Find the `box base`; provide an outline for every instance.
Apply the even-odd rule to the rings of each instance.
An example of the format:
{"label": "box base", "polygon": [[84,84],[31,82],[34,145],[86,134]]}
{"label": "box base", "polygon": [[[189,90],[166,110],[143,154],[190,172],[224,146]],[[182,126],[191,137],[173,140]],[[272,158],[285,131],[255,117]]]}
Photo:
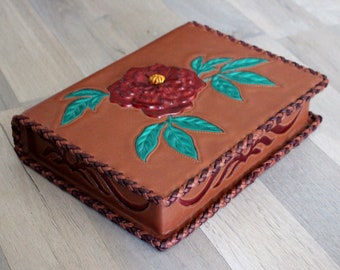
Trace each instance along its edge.
{"label": "box base", "polygon": [[309,134],[315,130],[320,123],[322,119],[321,117],[310,112],[309,113],[309,119],[307,127],[293,139],[276,152],[268,159],[242,179],[240,179],[236,185],[225,193],[216,201],[202,212],[189,224],[183,227],[166,239],[162,240],[150,234],[114,212],[103,204],[82,191],[67,183],[51,171],[36,160],[23,155],[22,149],[19,147],[14,148],[22,161],[26,164],[63,190],[69,193],[84,203],[92,208],[137,237],[147,242],[159,250],[165,250],[176,244],[181,240],[186,237],[203,224],[207,219],[211,217],[222,207],[229,203],[231,199],[237,195],[249,185],[254,182],[259,175],[272,166],[283,157],[302,142]]}

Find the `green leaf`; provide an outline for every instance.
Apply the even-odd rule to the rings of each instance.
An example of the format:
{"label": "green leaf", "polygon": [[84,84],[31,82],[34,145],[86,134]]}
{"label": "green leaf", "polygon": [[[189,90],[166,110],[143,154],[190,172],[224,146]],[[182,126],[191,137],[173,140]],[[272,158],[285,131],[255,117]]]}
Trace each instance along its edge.
{"label": "green leaf", "polygon": [[209,72],[215,70],[217,65],[227,62],[231,60],[231,58],[215,58],[208,61],[204,64],[203,63],[203,57],[201,56],[194,59],[191,64],[192,68],[195,70],[199,77],[200,76],[202,72],[203,73]]}
{"label": "green leaf", "polygon": [[216,59],[212,59],[206,62],[202,67],[199,74],[197,75],[200,75],[202,73],[209,72],[215,70],[217,65],[221,64],[225,62],[227,62],[232,58],[214,58]]}
{"label": "green leaf", "polygon": [[61,124],[64,125],[69,123],[81,116],[86,109],[87,108],[89,107],[89,103],[91,99],[92,98],[82,98],[73,101],[67,106],[63,116]]}
{"label": "green leaf", "polygon": [[104,92],[103,92],[99,90],[93,89],[82,89],[77,91],[76,91],[69,94],[64,97],[67,98],[81,97],[98,96],[102,96],[100,97],[106,96],[109,94]]}
{"label": "green leaf", "polygon": [[219,64],[221,64],[227,62],[231,60],[231,58],[215,58],[213,59],[212,59],[206,62],[203,66],[203,67],[207,69],[213,67],[214,67]]}
{"label": "green leaf", "polygon": [[165,129],[164,133],[164,137],[169,146],[176,150],[184,155],[191,157],[197,160],[198,159],[198,155],[192,139],[190,135],[189,135],[185,132],[177,128],[176,128],[169,123],[167,128]]}
{"label": "green leaf", "polygon": [[158,143],[160,132],[164,125],[164,123],[160,123],[158,124],[154,124],[149,126],[145,128],[137,138],[135,144],[136,151],[138,156],[144,161],[146,161],[146,160],[153,150],[154,150]]}
{"label": "green leaf", "polygon": [[221,68],[221,72],[242,68],[252,67],[257,65],[261,63],[268,62],[266,59],[258,58],[243,58],[234,61],[230,63],[228,63]]}
{"label": "green leaf", "polygon": [[203,58],[204,57],[200,56],[196,58],[191,62],[191,66],[193,70],[197,73],[200,73],[200,71],[202,67]]}
{"label": "green leaf", "polygon": [[103,98],[103,96],[95,96],[91,98],[89,102],[89,107],[90,107],[92,111],[94,111],[96,107],[100,102]]}
{"label": "green leaf", "polygon": [[223,75],[229,79],[237,82],[241,84],[261,85],[273,86],[276,84],[265,77],[256,73],[252,72],[240,71],[234,71],[236,72],[232,72],[224,74]]}
{"label": "green leaf", "polygon": [[172,122],[176,124],[178,126],[182,128],[197,131],[216,132],[220,133],[224,131],[223,130],[209,122],[198,117],[188,116],[184,116],[182,117],[176,117],[172,119]]}
{"label": "green leaf", "polygon": [[89,108],[94,111],[96,107],[101,101],[104,97],[108,96],[108,94],[104,92],[94,89],[83,89],[76,91],[69,94],[64,97],[67,98],[77,98],[79,99],[72,101],[66,108],[60,125],[64,125],[69,123],[75,120],[81,116],[87,108]]}
{"label": "green leaf", "polygon": [[219,92],[233,99],[237,100],[242,101],[242,98],[240,94],[239,90],[233,83],[226,79],[221,76],[222,75],[216,74],[218,75],[213,76],[212,81],[212,86]]}

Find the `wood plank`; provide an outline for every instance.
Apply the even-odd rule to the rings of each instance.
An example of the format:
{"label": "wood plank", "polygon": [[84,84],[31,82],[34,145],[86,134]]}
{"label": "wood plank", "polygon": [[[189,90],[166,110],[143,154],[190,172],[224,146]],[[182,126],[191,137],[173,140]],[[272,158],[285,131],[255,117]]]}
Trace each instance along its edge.
{"label": "wood plank", "polygon": [[339,78],[340,69],[338,61],[334,61],[334,59],[340,59],[340,35],[335,34],[335,29],[326,27],[318,27],[310,31],[300,32],[299,34],[290,36],[282,39],[279,42],[296,55],[305,63],[310,67],[319,71],[325,74],[329,77],[332,86],[340,93],[340,76]]}
{"label": "wood plank", "polygon": [[[217,252],[215,247],[200,229],[196,230],[194,233],[174,247],[161,253],[118,227],[95,212],[88,209],[87,213],[98,233],[103,240],[112,257],[114,258],[120,269],[232,269],[221,255]],[[139,251],[129,253],[128,250]]]}
{"label": "wood plank", "polygon": [[9,108],[14,107],[19,105],[19,103],[15,95],[7,81],[0,69],[0,110],[4,110]]}
{"label": "wood plank", "polygon": [[61,89],[66,87],[83,76],[68,54],[64,49],[45,27],[39,17],[25,0],[10,1],[12,0],[4,0],[0,2],[0,31],[1,35],[0,44],[1,71],[17,97],[19,102],[23,102],[40,97],[50,95]]}
{"label": "wood plank", "polygon": [[[7,261],[6,257],[5,257],[1,248],[1,245],[0,247],[0,269],[3,270],[10,270],[10,268]],[[0,237],[0,242],[1,240],[1,235]]]}
{"label": "wood plank", "polygon": [[[123,39],[126,38],[130,39],[137,48],[141,47],[172,30],[176,27],[181,25],[186,22],[186,21],[178,17],[178,15],[170,10],[163,4],[161,0],[154,0],[146,1],[142,3],[138,0],[123,1],[118,5],[110,0],[103,0],[99,8],[105,12],[105,18],[109,18],[108,22],[110,25],[114,24],[119,25],[119,33],[122,33]],[[134,18],[133,21],[126,20],[126,18]],[[90,3],[93,1],[87,1]]]}
{"label": "wood plank", "polygon": [[296,4],[291,1],[287,1],[283,2],[279,0],[275,0],[265,3],[261,0],[245,1],[236,1],[228,0],[228,2],[240,11],[243,15],[251,20],[256,25],[271,37],[276,38],[280,38],[291,35],[296,33],[314,28],[318,23],[312,15]]}
{"label": "wood plank", "polygon": [[335,263],[322,248],[272,194],[259,179],[255,183],[237,197],[225,208],[217,213],[214,218],[210,220],[201,228],[208,237],[214,243],[221,254],[228,262],[232,269],[339,269]]}
{"label": "wood plank", "polygon": [[336,91],[333,87],[330,86],[322,92],[311,101],[311,110],[323,116],[323,120],[322,123],[318,129],[310,138],[319,148],[323,150],[325,154],[331,158],[334,163],[335,161],[339,167],[340,165],[340,147],[339,136],[340,126],[339,115],[335,112],[339,112],[340,104],[340,93]]}
{"label": "wood plank", "polygon": [[[148,1],[141,5],[139,1],[121,1],[118,6],[114,1],[106,0],[94,2],[89,0],[71,2],[66,0],[56,1],[30,0],[31,4],[44,21],[44,22],[72,56],[74,60],[85,75],[88,75],[133,51],[167,32],[182,23],[183,21],[179,19],[158,0]],[[125,18],[133,18],[133,20],[128,20]]]}
{"label": "wood plank", "polygon": [[[293,151],[273,168],[266,173],[262,179],[264,184],[299,223],[318,243],[333,259],[336,263],[340,265],[340,192],[339,184],[340,174],[340,166],[330,159],[318,146],[308,139],[298,148]],[[318,130],[313,133],[317,136]]]}
{"label": "wood plank", "polygon": [[[4,132],[4,133],[7,137],[7,143],[8,143],[12,146],[13,146],[11,125],[11,121],[13,116],[22,113],[25,109],[25,107],[15,107],[17,108],[12,108],[5,111],[0,111],[0,127]],[[15,155],[15,151],[11,152]],[[0,172],[1,174],[1,170]]]}
{"label": "wood plank", "polygon": [[194,20],[202,24],[205,24],[227,34],[229,34],[241,39],[258,35],[262,33],[262,30],[255,24],[229,3],[225,1],[215,1],[193,0],[189,1],[171,0],[163,0],[164,4],[170,9],[183,18],[184,21],[190,21]]}
{"label": "wood plank", "polygon": [[317,0],[294,0],[294,2],[306,10],[320,21],[321,24],[333,25],[338,24],[340,23],[340,8],[339,1],[337,0],[325,0],[321,1]]}

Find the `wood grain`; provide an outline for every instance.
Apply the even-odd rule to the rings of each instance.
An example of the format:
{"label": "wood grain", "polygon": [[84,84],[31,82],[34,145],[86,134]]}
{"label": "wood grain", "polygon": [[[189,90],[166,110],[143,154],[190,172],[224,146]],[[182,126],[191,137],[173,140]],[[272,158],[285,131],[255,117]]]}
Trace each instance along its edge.
{"label": "wood grain", "polygon": [[280,162],[274,170],[270,170],[265,174],[266,178],[263,181],[265,185],[298,222],[323,248],[333,259],[338,264],[340,264],[340,249],[338,245],[340,241],[339,224],[333,220],[340,220],[340,204],[339,195],[340,191],[339,184],[340,167],[321,150],[309,139],[300,146],[298,150],[294,151],[288,156]]}
{"label": "wood grain", "polygon": [[[178,0],[163,0],[164,4],[186,21],[194,20],[198,20],[200,23],[208,25],[225,33],[228,33],[238,38],[243,39],[261,34],[263,30],[250,22],[248,17],[244,16],[241,12],[232,6],[232,4],[225,1],[215,1],[211,2],[202,0],[197,1],[197,0],[182,1]],[[248,27],[251,23],[253,27]],[[228,23],[225,23],[227,17]],[[201,11],[205,9],[205,13]]]}
{"label": "wood grain", "polygon": [[[272,0],[246,0],[238,1],[224,0],[198,1],[158,0],[142,1],[42,0],[2,0],[0,4],[0,163],[0,269],[164,269],[340,269],[340,145],[339,140],[340,74],[340,3],[336,0]],[[312,100],[311,110],[323,116],[323,123],[302,145],[264,174],[252,185],[199,229],[175,247],[161,253],[129,234],[50,183],[33,171],[22,165],[14,153],[10,123],[12,115],[17,114],[45,98],[135,50],[189,20],[194,20],[210,26],[326,74],[330,79],[330,86]]]}
{"label": "wood grain", "polygon": [[[167,9],[158,1],[148,1],[142,5],[137,1],[120,1],[118,5],[112,1],[101,1],[95,2],[87,0],[70,2],[66,0],[56,1],[30,0],[34,8],[54,34],[72,56],[74,60],[85,75],[89,75],[92,73],[142,46],[182,23],[171,11]],[[146,15],[144,16],[136,16],[134,25],[130,23],[125,19],[136,15],[137,13]],[[162,23],[154,23],[158,21]]]}
{"label": "wood grain", "polygon": [[215,244],[220,252],[226,259],[233,269],[320,269],[335,269],[336,265],[325,251],[323,251],[318,244],[292,216],[258,179],[247,191],[240,194],[228,207],[217,213],[216,218],[210,219],[202,229],[205,233]]}
{"label": "wood grain", "polygon": [[19,106],[19,102],[3,74],[0,69],[0,110],[3,110]]}
{"label": "wood grain", "polygon": [[333,112],[340,112],[340,93],[336,91],[332,86],[329,86],[326,91],[319,94],[318,99],[312,100],[311,107],[312,110],[318,112],[322,112],[323,118],[323,122],[319,129],[317,133],[313,134],[310,139],[317,144],[317,146],[323,150],[325,154],[329,156],[339,167],[340,163],[340,144],[339,139],[340,121],[338,116],[339,114]]}
{"label": "wood grain", "polygon": [[282,1],[276,0],[270,1],[266,1],[266,5],[263,0],[247,1],[233,1],[227,0],[256,25],[271,37],[276,38],[280,38],[297,33],[300,31],[304,31],[312,29],[317,23],[314,17],[307,13],[305,9],[297,5],[291,1]]}
{"label": "wood grain", "polygon": [[338,49],[340,46],[340,34],[334,34],[333,28],[329,28],[324,26],[320,26],[311,31],[305,31],[295,35],[290,36],[279,41],[283,44],[283,45],[295,54],[300,56],[301,60],[306,64],[312,68],[317,69],[322,73],[326,73],[335,89],[340,92],[340,76],[339,78],[340,68],[338,62],[333,60],[340,59],[340,50]]}
{"label": "wood grain", "polygon": [[[116,263],[119,265],[119,269],[133,269],[137,264],[140,269],[232,269],[221,255],[217,252],[216,247],[212,244],[204,233],[200,229],[190,236],[184,241],[180,242],[175,249],[170,249],[162,253],[149,247],[149,245],[141,241],[136,241],[135,237],[131,235],[114,225],[109,221],[102,218],[99,214],[89,208],[87,212],[90,221],[95,225],[98,233],[103,240],[113,258],[116,258]],[[129,250],[138,251],[129,253]],[[199,254],[205,254],[201,257]],[[127,260],[127,252],[129,256]],[[195,258],[191,260],[187,258]]]}
{"label": "wood grain", "polygon": [[0,269],[5,270],[10,270],[9,266],[7,262],[7,260],[2,251],[1,246],[0,247]]}
{"label": "wood grain", "polygon": [[322,3],[322,7],[320,6],[321,2],[318,0],[294,0],[295,3],[299,5],[313,16],[317,18],[318,19],[320,23],[328,25],[335,25],[340,23],[340,8],[339,1],[335,0],[323,0]]}
{"label": "wood grain", "polygon": [[78,68],[73,62],[60,43],[53,37],[29,4],[25,1],[21,0],[14,1],[8,0],[3,0],[1,3],[0,29],[1,35],[0,50],[1,66],[1,70],[20,102],[24,102],[39,97],[45,97],[54,93],[62,88],[66,87],[73,82],[80,79],[82,75]]}

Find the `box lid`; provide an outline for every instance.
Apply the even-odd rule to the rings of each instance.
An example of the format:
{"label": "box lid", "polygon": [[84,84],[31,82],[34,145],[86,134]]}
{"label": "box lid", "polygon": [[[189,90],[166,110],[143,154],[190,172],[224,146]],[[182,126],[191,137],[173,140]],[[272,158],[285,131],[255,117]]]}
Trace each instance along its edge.
{"label": "box lid", "polygon": [[136,187],[162,198],[167,197],[199,175],[232,147],[282,109],[296,100],[325,79],[323,75],[253,46],[196,23],[187,23],[140,49],[51,97],[28,110],[24,114],[65,139],[107,166],[106,170],[110,169],[120,173],[120,179],[126,179]]}

